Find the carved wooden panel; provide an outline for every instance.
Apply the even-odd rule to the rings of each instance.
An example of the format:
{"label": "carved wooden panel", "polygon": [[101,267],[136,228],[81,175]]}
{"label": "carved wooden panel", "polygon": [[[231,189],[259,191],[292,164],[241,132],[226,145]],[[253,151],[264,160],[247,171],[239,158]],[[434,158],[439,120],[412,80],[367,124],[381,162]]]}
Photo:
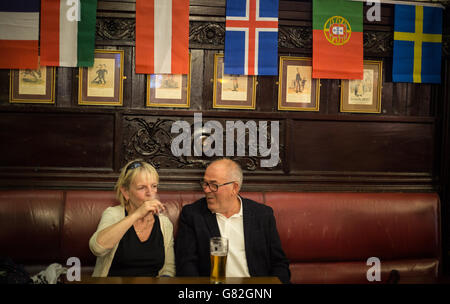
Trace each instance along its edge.
{"label": "carved wooden panel", "polygon": [[[135,45],[135,19],[98,18],[96,28],[96,40],[98,44],[103,44],[107,43],[129,45]],[[225,35],[225,26],[224,22],[200,22],[190,21],[189,40],[190,48],[224,49]],[[281,50],[292,49],[302,54],[312,54],[312,30],[310,26],[280,26],[279,29],[278,43]],[[388,56],[392,56],[393,46],[393,32],[364,31],[363,36],[365,56],[378,56],[383,57]],[[444,39],[444,50],[446,47]]]}
{"label": "carved wooden panel", "polygon": [[[239,162],[244,170],[251,171],[265,171],[280,170],[283,164],[284,150],[284,122],[276,121],[279,125],[279,134],[272,130],[272,121],[260,119],[254,120],[257,133],[255,137],[257,141],[253,147],[257,149],[257,156],[252,155],[249,141],[250,133],[250,128],[245,129],[245,133],[233,132],[232,138],[226,137],[231,134],[227,128],[227,121],[233,124],[239,121],[246,125],[249,119],[229,119],[201,117],[202,123],[200,127],[194,126],[194,117],[169,117],[147,116],[124,116],[124,137],[122,149],[123,164],[137,158],[144,159],[159,169],[203,169],[210,161],[224,156],[228,153],[227,145],[231,145],[234,149],[230,155]],[[175,138],[179,137],[182,131],[177,129],[171,132],[173,124],[178,121],[185,121],[190,126],[187,134],[190,143],[189,152],[176,156],[172,150],[177,146],[173,143]],[[273,136],[277,138],[279,150],[276,156],[280,159],[275,166],[261,167],[261,160],[268,159],[276,154],[272,154],[261,157],[261,144],[265,148],[274,148],[275,144],[270,141]],[[205,142],[216,132],[220,132],[221,143],[214,142],[211,146],[215,153],[209,158],[205,149],[209,147]],[[203,144],[201,156],[195,152],[194,147],[197,131]],[[205,129],[206,122],[216,122],[217,128],[209,131]],[[244,145],[244,155],[238,155],[238,145]],[[260,137],[264,121],[266,129],[266,137]]]}
{"label": "carved wooden panel", "polygon": [[110,41],[112,40],[116,40],[135,41],[135,19],[129,19],[121,18],[123,19],[115,18],[97,18],[96,27],[96,40],[106,40]]}
{"label": "carved wooden panel", "polygon": [[190,21],[189,39],[189,43],[191,48],[195,48],[197,46],[208,46],[208,48],[214,48],[223,49],[224,45],[225,37],[225,27],[224,23],[200,22],[194,22]]}

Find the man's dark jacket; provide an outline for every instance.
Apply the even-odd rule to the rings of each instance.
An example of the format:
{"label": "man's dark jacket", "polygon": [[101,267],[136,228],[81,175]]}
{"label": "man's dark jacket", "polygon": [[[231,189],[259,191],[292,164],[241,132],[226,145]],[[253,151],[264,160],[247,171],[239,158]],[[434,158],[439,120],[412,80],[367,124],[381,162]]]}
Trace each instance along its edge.
{"label": "man's dark jacket", "polygon": [[[248,199],[242,198],[243,218],[246,257],[250,276],[276,276],[284,283],[289,283],[290,279],[289,263],[282,249],[272,208]],[[176,267],[177,276],[210,276],[210,256],[209,241],[211,237],[221,236],[215,214],[208,209],[206,199],[202,198],[194,203],[184,206],[180,215],[178,232],[175,243]]]}

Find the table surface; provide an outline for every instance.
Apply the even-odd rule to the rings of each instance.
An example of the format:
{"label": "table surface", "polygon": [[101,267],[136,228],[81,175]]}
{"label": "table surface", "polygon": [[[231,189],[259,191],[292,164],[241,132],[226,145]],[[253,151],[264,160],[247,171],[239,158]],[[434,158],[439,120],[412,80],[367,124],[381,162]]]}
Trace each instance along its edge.
{"label": "table surface", "polygon": [[[71,282],[67,281],[64,283],[75,284],[210,284],[210,277],[162,277],[158,278],[152,277],[95,277],[84,275],[82,275],[80,281],[75,281]],[[281,281],[276,277],[227,277],[225,284],[281,284]]]}

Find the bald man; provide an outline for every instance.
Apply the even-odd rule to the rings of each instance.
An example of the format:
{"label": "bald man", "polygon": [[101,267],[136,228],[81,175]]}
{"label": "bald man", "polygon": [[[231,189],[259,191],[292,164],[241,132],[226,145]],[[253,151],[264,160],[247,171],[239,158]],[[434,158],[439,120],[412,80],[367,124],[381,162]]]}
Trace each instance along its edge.
{"label": "bald man", "polygon": [[210,276],[210,256],[209,241],[211,237],[221,236],[229,238],[229,250],[227,258],[226,277],[276,276],[284,283],[290,283],[289,263],[282,249],[272,208],[248,199],[240,197],[239,193],[243,180],[243,175],[239,164],[229,159],[221,159],[213,162],[208,166],[200,183],[204,193],[205,197],[189,205],[184,206],[181,212],[178,232],[175,244],[177,276]]}

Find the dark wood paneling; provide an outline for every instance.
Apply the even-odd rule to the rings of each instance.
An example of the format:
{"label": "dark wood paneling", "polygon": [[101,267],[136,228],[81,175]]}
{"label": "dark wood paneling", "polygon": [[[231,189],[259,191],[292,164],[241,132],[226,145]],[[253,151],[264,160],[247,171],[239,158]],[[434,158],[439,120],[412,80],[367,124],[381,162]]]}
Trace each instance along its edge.
{"label": "dark wood paneling", "polygon": [[0,167],[13,167],[30,168],[38,170],[42,167],[55,168],[90,168],[111,170],[113,166],[114,126],[114,116],[101,114],[93,115],[58,114],[38,113],[0,113],[0,148],[1,154]]}
{"label": "dark wood paneling", "polygon": [[[213,108],[213,101],[214,67],[214,57],[217,51],[204,50],[204,55],[203,62],[204,66],[203,77],[204,81],[202,89],[203,95],[203,103],[202,110],[209,110]],[[194,91],[194,86],[191,91]]]}
{"label": "dark wood paneling", "polygon": [[202,95],[205,82],[204,77],[204,50],[191,50],[191,72],[190,95],[190,110],[201,110],[203,101]]}
{"label": "dark wood paneling", "polygon": [[301,121],[295,120],[293,126],[292,137],[289,142],[295,145],[292,163],[292,171],[308,171],[361,172],[406,172],[431,173],[433,168],[433,124],[393,123],[389,122],[339,121]]}
{"label": "dark wood paneling", "polygon": [[[97,8],[102,11],[124,11],[135,12],[135,0],[134,3],[130,1],[98,1]],[[123,3],[120,2],[125,2]]]}
{"label": "dark wood paneling", "polygon": [[4,69],[0,69],[0,105],[5,104],[7,104],[9,99],[9,84],[10,74],[10,70]]}
{"label": "dark wood paneling", "polygon": [[57,97],[56,107],[71,107],[73,100],[78,100],[73,94],[74,92],[78,92],[78,72],[76,75],[76,79],[73,78],[74,72],[75,69],[66,67],[56,67],[55,88],[55,93]]}
{"label": "dark wood paneling", "polygon": [[274,76],[257,76],[256,105],[256,110],[263,112],[272,112],[277,111],[278,107],[278,77]]}
{"label": "dark wood paneling", "polygon": [[131,104],[133,99],[132,97],[133,89],[132,85],[133,83],[133,74],[132,76],[134,63],[133,60],[134,56],[133,55],[132,47],[121,47],[117,49],[119,49],[123,50],[124,54],[123,71],[125,79],[123,81],[123,102],[125,107],[130,107]]}
{"label": "dark wood paneling", "polygon": [[437,105],[438,113],[440,113],[442,118],[442,136],[440,142],[440,149],[437,149],[440,154],[436,153],[440,156],[439,166],[435,174],[440,177],[440,190],[439,192],[441,200],[442,228],[442,232],[444,264],[444,269],[446,270],[447,274],[450,273],[450,225],[448,224],[450,219],[450,140],[450,62],[449,58],[445,58],[443,67],[444,77],[443,82],[445,89],[442,93],[443,97],[442,102]]}
{"label": "dark wood paneling", "polygon": [[417,84],[411,88],[411,93],[413,97],[409,98],[409,100],[415,100],[415,102],[408,103],[408,114],[412,116],[416,116],[421,115],[427,116],[431,114],[430,112],[431,106],[431,98],[432,96],[431,91],[434,85],[428,84]]}
{"label": "dark wood paneling", "polygon": [[128,101],[128,104],[131,104],[131,108],[143,108],[146,102],[146,87],[147,75],[143,74],[136,74],[135,69],[135,55],[136,51],[134,46],[130,51],[132,54],[132,61],[130,81],[132,84],[131,101]]}
{"label": "dark wood paneling", "polygon": [[320,105],[319,110],[321,114],[335,114],[339,112],[340,98],[340,80],[332,79],[320,79]]}

